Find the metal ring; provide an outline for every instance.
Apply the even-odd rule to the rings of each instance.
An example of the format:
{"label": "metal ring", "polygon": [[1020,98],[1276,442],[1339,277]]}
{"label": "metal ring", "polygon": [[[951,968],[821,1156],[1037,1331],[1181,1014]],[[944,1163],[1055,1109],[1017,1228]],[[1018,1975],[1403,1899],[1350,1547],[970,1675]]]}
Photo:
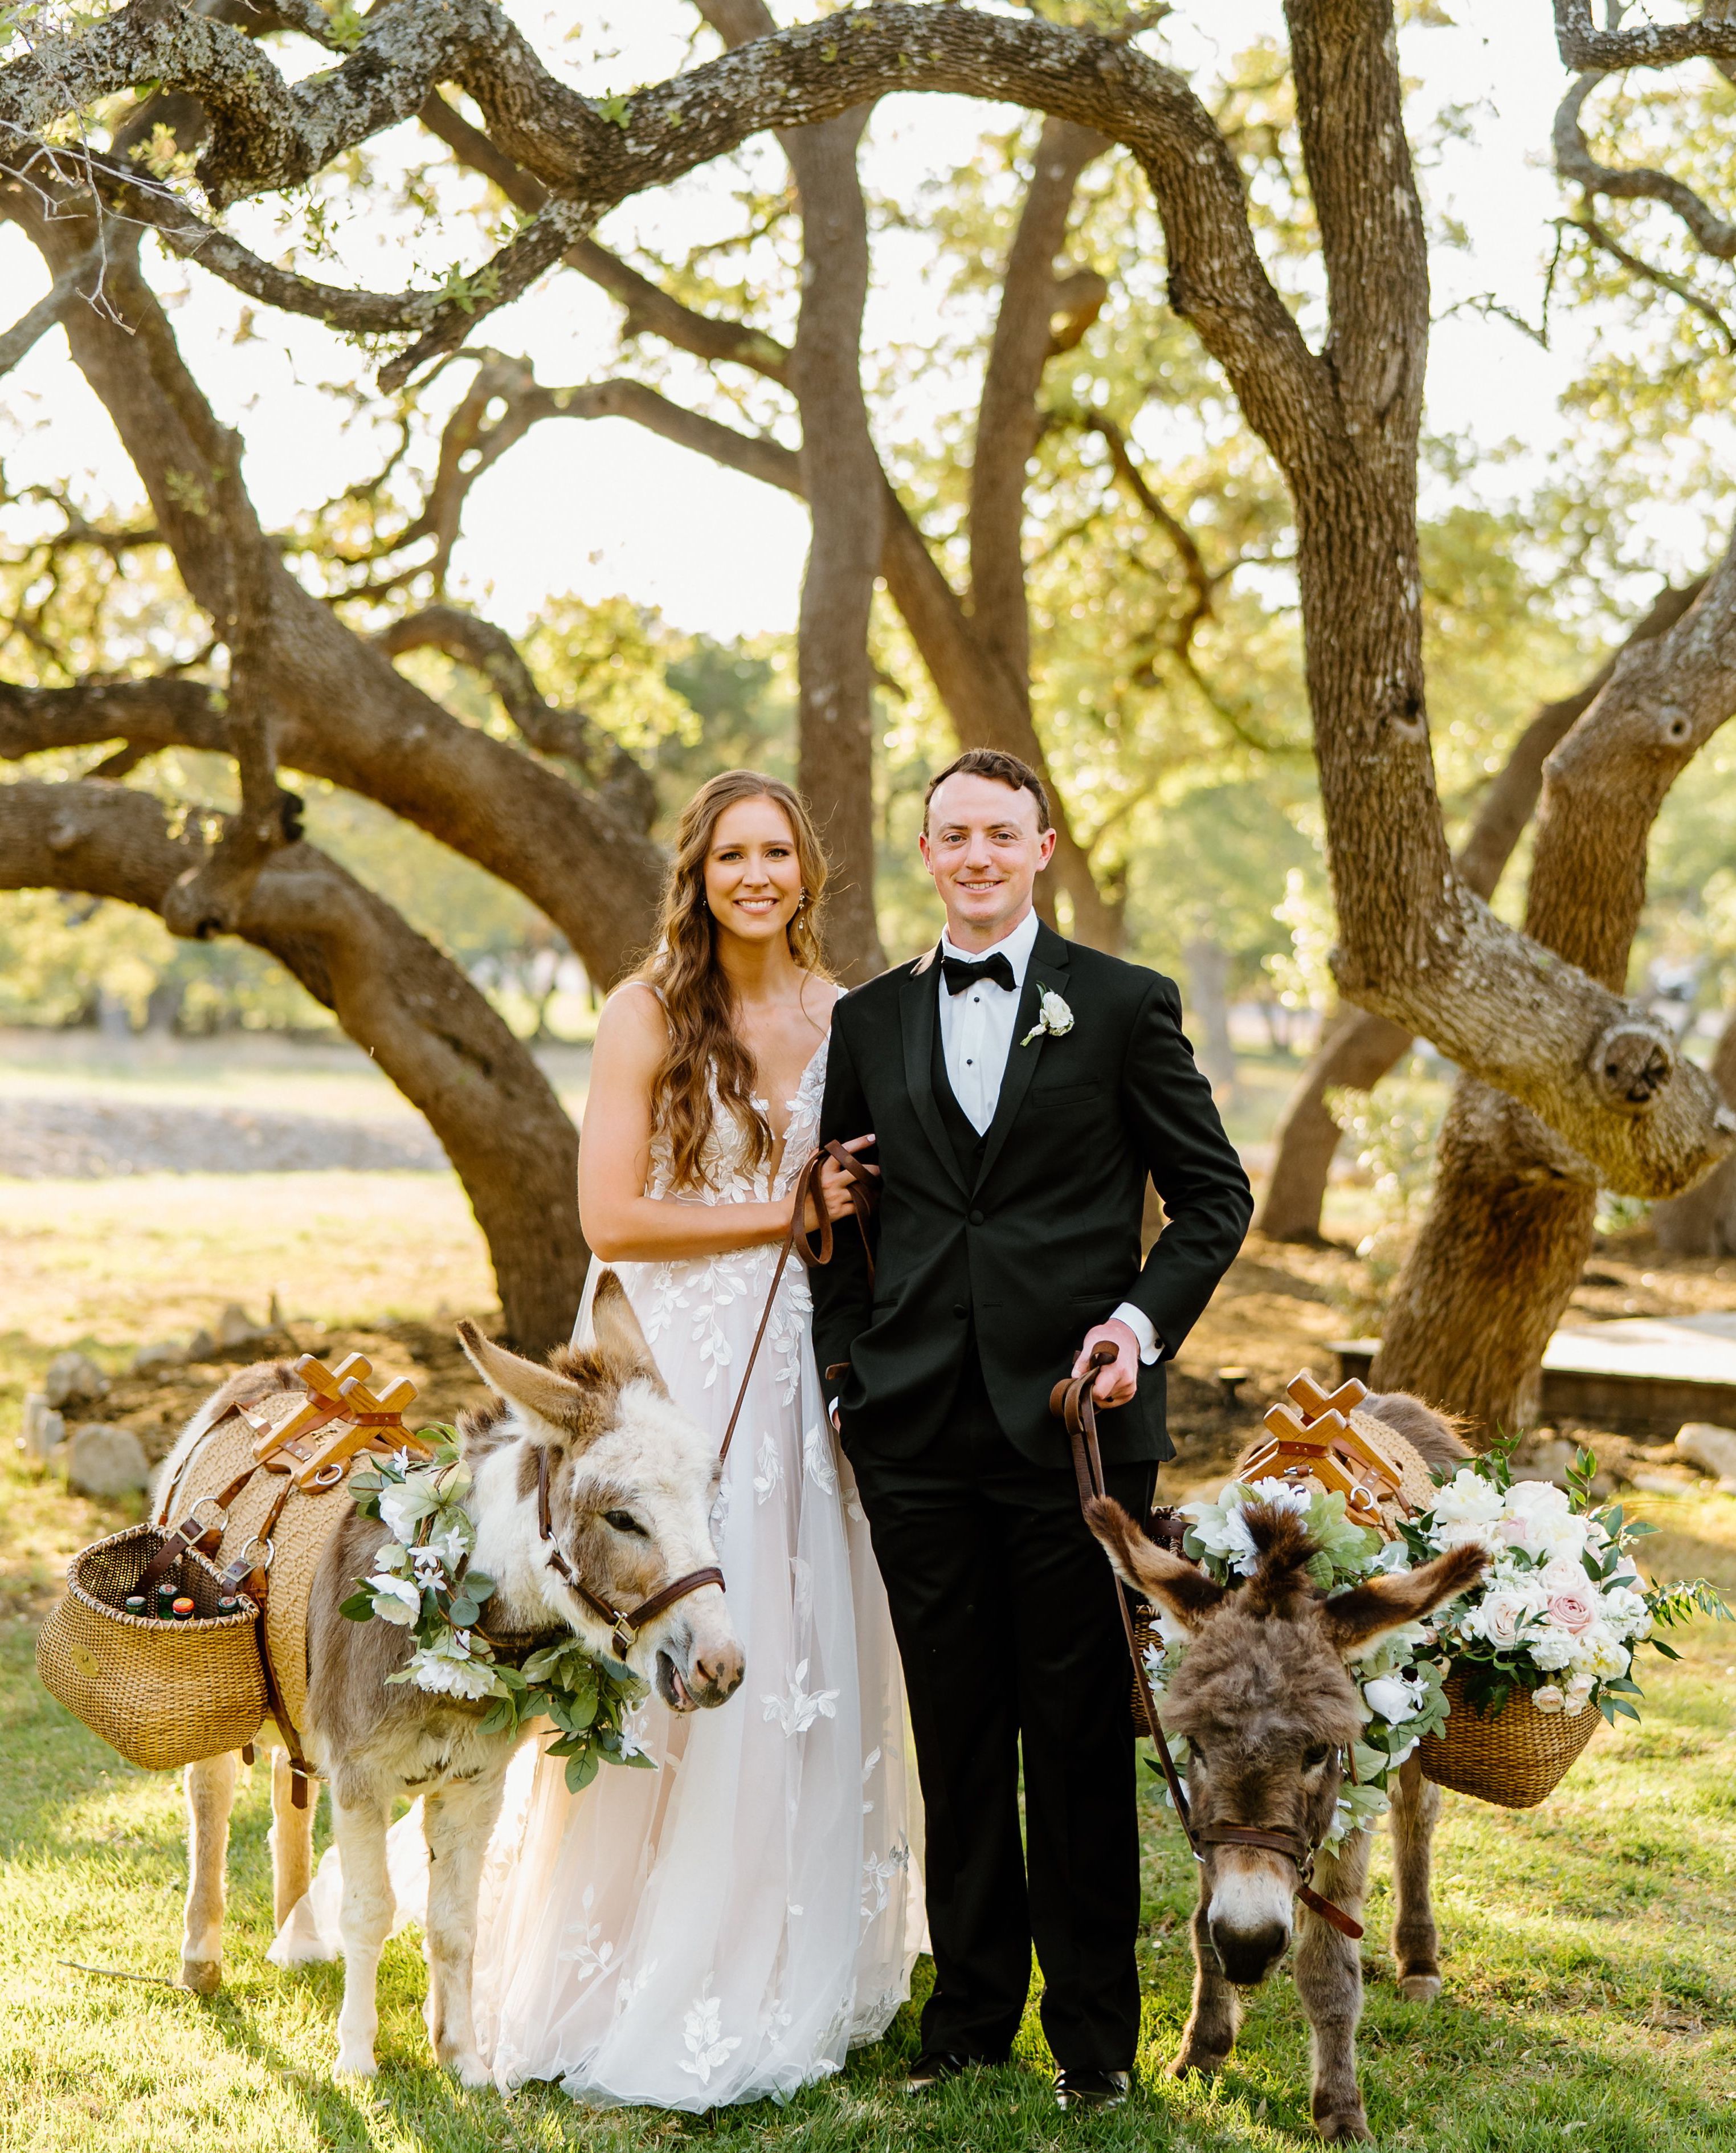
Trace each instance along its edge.
{"label": "metal ring", "polygon": [[200,1522],[200,1513],[208,1506],[215,1514],[215,1525],[206,1529],[220,1529],[226,1525],[228,1513],[217,1502],[215,1497],[206,1496],[197,1499],[191,1507],[189,1515],[193,1521]]}
{"label": "metal ring", "polygon": [[325,1489],[337,1485],[344,1477],[348,1468],[345,1461],[333,1460],[320,1468],[318,1472],[310,1477],[305,1484],[309,1489]]}

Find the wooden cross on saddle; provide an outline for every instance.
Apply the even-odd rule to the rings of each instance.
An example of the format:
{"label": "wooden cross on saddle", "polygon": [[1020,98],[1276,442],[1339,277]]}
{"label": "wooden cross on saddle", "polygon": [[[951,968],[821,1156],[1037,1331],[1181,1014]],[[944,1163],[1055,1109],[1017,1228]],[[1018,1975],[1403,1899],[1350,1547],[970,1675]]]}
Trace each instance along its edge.
{"label": "wooden cross on saddle", "polygon": [[1381,1505],[1393,1505],[1408,1515],[1412,1507],[1402,1490],[1406,1470],[1400,1457],[1370,1431],[1370,1416],[1360,1415],[1361,1426],[1353,1424],[1353,1415],[1368,1393],[1365,1386],[1353,1377],[1331,1393],[1306,1369],[1286,1386],[1290,1402],[1276,1402],[1263,1417],[1271,1439],[1246,1462],[1236,1477],[1246,1484],[1272,1478],[1295,1486],[1310,1483],[1324,1492],[1343,1494],[1348,1521],[1391,1539],[1393,1532]]}
{"label": "wooden cross on saddle", "polygon": [[[256,1431],[255,1460],[269,1471],[294,1474],[297,1487],[308,1494],[342,1484],[351,1459],[363,1449],[387,1452],[404,1448],[428,1455],[430,1445],[404,1427],[402,1417],[419,1396],[415,1386],[406,1378],[395,1378],[379,1388],[371,1387],[372,1363],[361,1354],[350,1354],[332,1370],[310,1353],[294,1362],[292,1370],[308,1393],[305,1402],[274,1425],[270,1416],[243,1410],[242,1416]],[[322,1443],[310,1449],[306,1439],[327,1428],[332,1430]]]}

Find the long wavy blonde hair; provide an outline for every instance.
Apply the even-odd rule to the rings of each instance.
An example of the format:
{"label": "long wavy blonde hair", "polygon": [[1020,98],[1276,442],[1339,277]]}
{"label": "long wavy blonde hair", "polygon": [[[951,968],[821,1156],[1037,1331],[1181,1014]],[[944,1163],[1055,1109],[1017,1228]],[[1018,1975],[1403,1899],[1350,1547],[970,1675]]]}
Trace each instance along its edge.
{"label": "long wavy blonde hair", "polygon": [[659,992],[667,1026],[668,1045],[652,1083],[653,1127],[668,1142],[675,1185],[695,1187],[706,1179],[703,1157],[713,1123],[713,1092],[740,1127],[749,1146],[749,1163],[755,1172],[767,1163],[775,1143],[769,1122],[754,1100],[759,1071],[736,1029],[737,997],[717,958],[718,925],[707,901],[704,870],[718,820],[733,805],[759,797],[774,803],[789,822],[807,899],[787,924],[789,953],[805,971],[828,977],[815,918],[827,877],[824,853],[805,803],[788,784],[755,771],[738,768],[708,780],[683,811],[661,908],[657,949],[638,974]]}

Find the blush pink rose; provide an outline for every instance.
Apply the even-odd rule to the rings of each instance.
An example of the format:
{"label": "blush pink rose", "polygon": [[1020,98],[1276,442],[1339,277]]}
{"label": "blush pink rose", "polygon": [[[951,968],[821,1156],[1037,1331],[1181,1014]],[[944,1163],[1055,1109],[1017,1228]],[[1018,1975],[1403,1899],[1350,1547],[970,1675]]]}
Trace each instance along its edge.
{"label": "blush pink rose", "polygon": [[1548,1616],[1551,1621],[1571,1634],[1578,1636],[1589,1628],[1596,1618],[1596,1611],[1588,1597],[1578,1591],[1565,1591],[1551,1596],[1548,1602]]}

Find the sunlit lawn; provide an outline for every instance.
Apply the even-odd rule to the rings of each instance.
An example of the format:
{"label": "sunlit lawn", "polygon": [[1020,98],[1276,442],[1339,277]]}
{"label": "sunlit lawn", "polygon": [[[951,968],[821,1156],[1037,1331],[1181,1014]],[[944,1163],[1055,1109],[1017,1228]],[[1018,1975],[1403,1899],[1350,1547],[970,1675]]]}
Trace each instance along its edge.
{"label": "sunlit lawn", "polygon": [[[257,1774],[238,1803],[231,1864],[228,1988],[216,1998],[68,1968],[63,1960],[165,1978],[175,1972],[184,1857],[176,1782],[127,1768],[47,1699],[33,1673],[33,1631],[69,1549],[120,1520],[7,1464],[0,1472],[0,2147],[84,2153],[181,2153],[201,2144],[255,2153],[335,2148],[444,2153],[566,2146],[637,2150],[693,2135],[789,2149],[961,2147],[991,2153],[1086,2140],[1109,2148],[1261,2149],[1307,2142],[1306,2033],[1287,1978],[1254,2001],[1236,2064],[1216,2088],[1179,2087],[1160,2074],[1185,2009],[1189,1977],[1185,1921],[1193,1865],[1151,1812],[1143,1967],[1147,1993],[1140,2094],[1119,2117],[1076,2121],[1053,2112],[1034,2014],[1027,2023],[1017,2064],[911,2105],[895,2083],[916,2042],[913,2011],[838,2080],[797,2098],[697,2120],[642,2112],[581,2112],[552,2088],[466,2094],[430,2067],[419,2013],[424,1977],[414,1935],[389,1946],[382,1975],[382,2075],[366,2093],[328,2079],[340,1977],[333,1967],[283,1974],[262,1962],[271,1933],[265,1775]],[[1705,1630],[1681,1668],[1647,1667],[1648,1716],[1642,1730],[1600,1735],[1561,1792],[1539,1812],[1511,1815],[1449,1796],[1439,1855],[1447,1993],[1431,2010],[1398,1999],[1379,1931],[1388,1908],[1380,1884],[1371,1922],[1363,2078],[1373,2124],[1383,2142],[1439,2153],[1537,2153],[1566,2145],[1612,2153],[1736,2146],[1736,1759],[1728,1713],[1736,1631]],[[1713,1570],[1736,1585],[1736,1501],[1647,1499],[1669,1567]],[[10,1458],[20,1370],[1,1361],[0,1446]]]}

